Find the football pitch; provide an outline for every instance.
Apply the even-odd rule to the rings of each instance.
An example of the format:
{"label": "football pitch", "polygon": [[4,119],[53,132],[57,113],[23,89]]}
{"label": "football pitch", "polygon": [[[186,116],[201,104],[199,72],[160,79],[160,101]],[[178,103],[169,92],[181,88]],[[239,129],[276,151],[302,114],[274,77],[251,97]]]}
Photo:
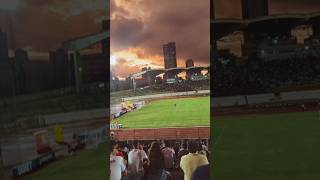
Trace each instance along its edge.
{"label": "football pitch", "polygon": [[23,180],[74,180],[91,180],[89,179],[105,180],[107,176],[108,168],[109,168],[107,150],[108,152],[107,143],[102,143],[104,144],[99,145],[97,149],[84,150],[80,152],[74,156],[67,157],[64,159],[58,160],[46,166],[38,171],[24,177]]}
{"label": "football pitch", "polygon": [[116,123],[123,124],[124,128],[153,128],[176,127],[182,127],[205,126],[210,126],[210,100],[209,96],[207,97],[197,97],[168,99],[156,100],[150,102],[140,109],[132,112],[130,112],[115,120],[111,123]]}
{"label": "football pitch", "polygon": [[233,180],[234,179],[262,179],[282,180],[291,179],[320,179],[319,163],[318,159],[320,150],[320,130],[319,132],[320,123],[319,112],[299,112],[295,113],[289,113],[265,115],[252,115],[228,117],[219,117],[213,118],[211,125],[213,136],[213,164],[212,168],[213,175],[213,179]]}

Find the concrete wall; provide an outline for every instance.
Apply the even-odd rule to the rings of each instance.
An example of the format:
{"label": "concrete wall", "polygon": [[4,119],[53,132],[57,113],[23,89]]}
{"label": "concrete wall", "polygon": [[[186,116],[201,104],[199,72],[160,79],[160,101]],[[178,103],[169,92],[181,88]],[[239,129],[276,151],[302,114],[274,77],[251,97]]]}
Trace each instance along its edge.
{"label": "concrete wall", "polygon": [[152,95],[138,96],[134,97],[122,98],[126,101],[129,100],[135,100],[150,99],[159,98],[170,97],[181,96],[198,95],[210,95],[210,90],[203,90],[201,91],[197,91],[199,92],[193,91],[184,92],[170,93],[156,94]]}
{"label": "concrete wall", "polygon": [[[320,90],[311,90],[307,91],[286,92],[281,93],[281,100],[301,100],[316,99],[320,99]],[[245,96],[232,96],[228,97],[217,97],[212,99],[211,102],[211,106],[216,107],[221,107],[239,105],[244,105],[246,104],[245,100]],[[247,96],[248,102],[248,104],[255,104],[271,102],[274,97],[274,94],[270,93],[266,94],[250,95]]]}
{"label": "concrete wall", "polygon": [[70,112],[66,113],[62,113],[47,115],[43,116],[44,124],[47,126],[58,124],[69,123],[83,121],[89,121],[97,119],[107,119],[108,114],[109,114],[107,109],[101,108],[102,109],[97,109],[81,111]]}

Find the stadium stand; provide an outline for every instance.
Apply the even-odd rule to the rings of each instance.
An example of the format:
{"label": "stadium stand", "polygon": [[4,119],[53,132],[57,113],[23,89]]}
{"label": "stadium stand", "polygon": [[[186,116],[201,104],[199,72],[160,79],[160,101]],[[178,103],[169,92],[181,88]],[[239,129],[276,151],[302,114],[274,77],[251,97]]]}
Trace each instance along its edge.
{"label": "stadium stand", "polygon": [[213,88],[213,96],[228,96],[248,94],[255,94],[271,92],[280,88],[290,91],[300,86],[313,85],[316,87],[320,84],[320,71],[319,58],[309,56],[304,58],[293,58],[275,61],[265,61],[257,59],[249,59],[241,63],[235,62],[238,60],[230,58],[227,63],[217,60],[213,65],[214,72],[213,79],[213,84],[216,84]]}
{"label": "stadium stand", "polygon": [[[121,157],[121,160],[126,168],[121,170],[124,172],[120,175],[122,179],[161,180],[181,180],[186,177],[184,171],[191,170],[191,177],[196,168],[202,165],[209,164],[209,161],[208,140],[191,140],[186,139],[182,140],[175,140],[139,141],[111,141],[111,155],[110,160],[111,170],[111,174],[114,174],[118,170],[115,165],[115,156]],[[203,163],[199,163],[199,165],[191,165],[187,163],[196,163],[195,161],[185,162],[186,164],[181,163],[181,159],[185,158],[189,153],[202,159],[203,159]],[[167,160],[173,165],[168,168],[166,164]],[[169,152],[171,156],[167,156]],[[186,165],[189,168],[185,168]]]}

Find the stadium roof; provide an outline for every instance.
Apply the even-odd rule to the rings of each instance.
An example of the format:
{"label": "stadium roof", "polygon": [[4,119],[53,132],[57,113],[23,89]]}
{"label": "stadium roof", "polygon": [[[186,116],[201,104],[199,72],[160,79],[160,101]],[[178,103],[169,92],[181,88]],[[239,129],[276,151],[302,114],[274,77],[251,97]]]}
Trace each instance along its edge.
{"label": "stadium roof", "polygon": [[241,19],[217,19],[211,21],[211,32],[213,33],[210,35],[216,39],[219,39],[232,33],[237,30],[238,30],[244,26],[244,21]]}
{"label": "stadium roof", "polygon": [[74,39],[69,40],[62,43],[63,47],[72,50],[77,51],[88,47],[102,41],[103,40],[109,38],[110,34],[109,31],[105,31],[103,32],[99,32],[101,33],[87,35],[82,37],[78,37]]}
{"label": "stadium roof", "polygon": [[210,66],[192,66],[194,67],[190,67],[186,68],[187,71],[191,71],[197,69],[210,69]]}
{"label": "stadium roof", "polygon": [[304,14],[294,13],[278,14],[260,17],[252,19],[245,20],[241,19],[219,19],[211,20],[211,36],[218,40],[236,31],[247,31],[265,33],[270,34],[274,34],[274,33],[278,34],[285,33],[289,31],[297,26],[310,23],[314,24],[315,23],[320,23],[320,12],[313,12],[315,13]]}
{"label": "stadium roof", "polygon": [[311,13],[307,15],[308,17],[308,19],[316,18],[320,18],[320,12],[313,12],[315,13]]}
{"label": "stadium roof", "polygon": [[315,24],[315,23],[320,24],[319,21],[320,23],[320,12],[315,12],[317,13],[312,13],[308,15],[308,23]]}
{"label": "stadium roof", "polygon": [[138,77],[142,75],[150,73],[150,74],[154,75],[158,75],[165,72],[165,70],[163,69],[148,69],[150,70],[141,71],[141,72],[130,75],[130,77]]}
{"label": "stadium roof", "polygon": [[245,31],[254,32],[266,33],[270,34],[277,33],[277,34],[281,33],[285,33],[289,31],[297,26],[302,24],[305,21],[306,17],[304,14],[276,14],[278,15],[274,15],[266,16],[244,21],[245,25],[244,29]]}
{"label": "stadium roof", "polygon": [[199,69],[207,69],[211,67],[209,66],[194,66],[192,67],[187,68],[183,67],[179,67],[167,69],[153,69],[147,70],[137,73],[130,75],[130,77],[137,77],[141,76],[145,74],[157,75],[167,72],[176,72],[181,73],[179,72],[185,71]]}

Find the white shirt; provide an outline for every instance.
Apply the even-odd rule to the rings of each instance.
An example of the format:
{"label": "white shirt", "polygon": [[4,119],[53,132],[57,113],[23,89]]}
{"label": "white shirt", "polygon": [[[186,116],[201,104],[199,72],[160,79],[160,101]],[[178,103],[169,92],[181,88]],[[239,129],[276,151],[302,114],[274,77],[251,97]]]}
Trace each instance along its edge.
{"label": "white shirt", "polygon": [[125,168],[124,159],[122,157],[113,155],[112,153],[110,156],[110,180],[121,180],[121,174],[124,170],[125,172]]}
{"label": "white shirt", "polygon": [[128,168],[132,174],[138,174],[139,170],[142,168],[143,164],[142,165],[143,159],[148,158],[144,150],[134,149],[132,149],[128,154]]}

